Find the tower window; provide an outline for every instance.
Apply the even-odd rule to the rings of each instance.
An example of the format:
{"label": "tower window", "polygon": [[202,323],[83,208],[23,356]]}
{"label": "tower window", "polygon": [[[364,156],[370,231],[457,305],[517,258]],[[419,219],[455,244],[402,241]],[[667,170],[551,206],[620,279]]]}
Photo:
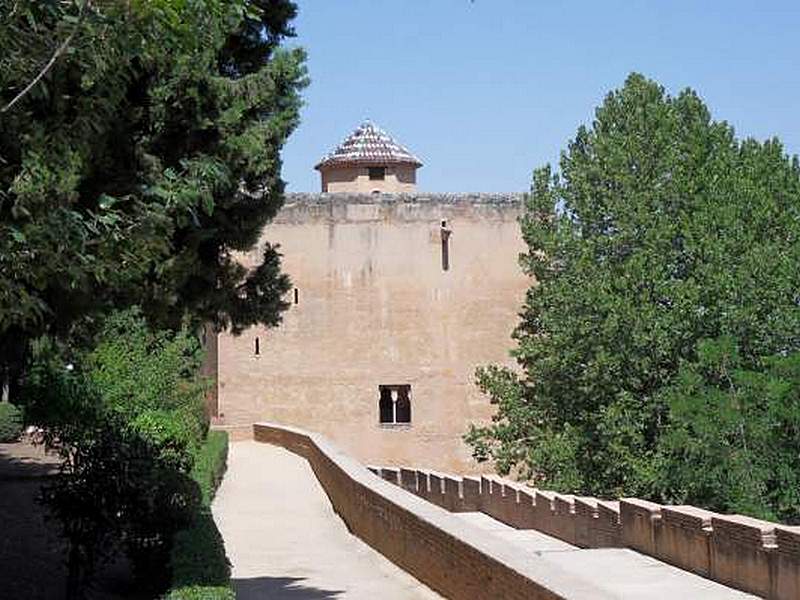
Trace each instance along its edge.
{"label": "tower window", "polygon": [[382,424],[411,424],[411,385],[379,385],[379,422]]}
{"label": "tower window", "polygon": [[384,180],[386,173],[386,167],[368,167],[369,180]]}

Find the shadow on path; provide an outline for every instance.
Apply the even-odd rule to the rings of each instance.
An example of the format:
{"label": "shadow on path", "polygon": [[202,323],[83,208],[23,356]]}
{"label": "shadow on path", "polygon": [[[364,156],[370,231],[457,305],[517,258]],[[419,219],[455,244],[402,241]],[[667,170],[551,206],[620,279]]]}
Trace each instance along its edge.
{"label": "shadow on path", "polygon": [[58,470],[59,460],[56,455],[46,453],[42,445],[35,445],[26,440],[21,442],[0,444],[0,482],[21,481],[40,479],[56,474]]}
{"label": "shadow on path", "polygon": [[[58,458],[51,454],[46,454],[42,446],[31,444],[27,439],[16,443],[0,443],[0,600],[60,600],[64,596],[66,577],[66,560],[67,544],[60,534],[60,522],[50,517],[47,510],[38,500],[42,486],[58,472]],[[147,597],[134,590],[129,566],[123,557],[99,570],[97,586],[88,596],[94,600],[133,600]]]}
{"label": "shadow on path", "polygon": [[301,585],[305,578],[299,577],[257,577],[246,579],[233,579],[232,583],[238,600],[332,600],[342,596],[343,590],[327,590]]}

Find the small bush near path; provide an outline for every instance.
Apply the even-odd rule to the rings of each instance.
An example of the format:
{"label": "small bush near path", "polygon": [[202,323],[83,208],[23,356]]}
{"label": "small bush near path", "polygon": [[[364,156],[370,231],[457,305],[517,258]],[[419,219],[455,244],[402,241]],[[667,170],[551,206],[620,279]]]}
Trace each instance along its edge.
{"label": "small bush near path", "polygon": [[22,412],[14,405],[7,402],[0,403],[0,443],[8,443],[17,441],[22,432],[23,427]]}
{"label": "small bush near path", "polygon": [[210,504],[227,467],[228,436],[226,432],[210,431],[195,459],[192,477],[201,489],[202,502],[189,527],[176,535],[172,552],[172,588],[165,600],[233,600],[235,596],[230,584],[230,566],[226,557],[223,539],[212,518]]}

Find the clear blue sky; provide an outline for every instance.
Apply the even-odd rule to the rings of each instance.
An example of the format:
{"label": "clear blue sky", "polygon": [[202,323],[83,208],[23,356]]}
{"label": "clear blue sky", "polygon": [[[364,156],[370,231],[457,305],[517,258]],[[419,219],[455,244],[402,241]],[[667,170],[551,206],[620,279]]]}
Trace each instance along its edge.
{"label": "clear blue sky", "polygon": [[368,116],[418,155],[426,165],[419,171],[418,186],[423,191],[527,191],[533,167],[555,162],[580,123],[588,123],[607,91],[621,85],[629,72],[638,71],[661,82],[672,94],[691,86],[705,99],[716,119],[730,121],[740,137],[780,137],[791,154],[800,153],[800,0],[627,1],[461,0],[300,0],[295,43],[308,49],[311,84],[306,90],[301,123],[284,150],[284,175],[289,191],[319,191],[319,177],[312,165]]}

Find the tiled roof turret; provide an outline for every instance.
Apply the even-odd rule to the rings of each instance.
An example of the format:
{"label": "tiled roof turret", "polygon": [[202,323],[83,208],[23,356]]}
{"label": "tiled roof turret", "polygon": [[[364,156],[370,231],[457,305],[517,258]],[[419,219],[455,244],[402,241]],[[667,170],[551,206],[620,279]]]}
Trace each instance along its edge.
{"label": "tiled roof turret", "polygon": [[363,123],[334,150],[323,158],[314,168],[319,169],[323,167],[338,165],[364,165],[411,164],[418,167],[422,165],[421,161],[406,148],[397,142],[387,133],[368,120]]}

